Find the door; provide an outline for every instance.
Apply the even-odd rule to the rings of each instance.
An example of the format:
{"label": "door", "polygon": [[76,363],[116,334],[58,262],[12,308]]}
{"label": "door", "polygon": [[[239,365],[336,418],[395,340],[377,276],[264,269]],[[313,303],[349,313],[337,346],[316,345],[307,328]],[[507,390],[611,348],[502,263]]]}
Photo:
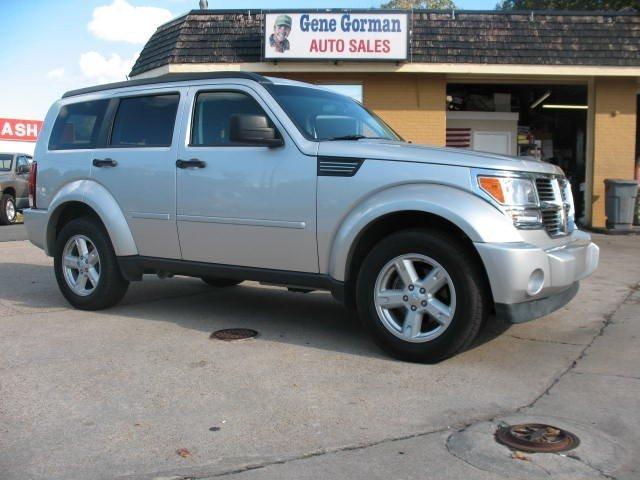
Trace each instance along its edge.
{"label": "door", "polygon": [[175,216],[175,162],[177,158],[177,142],[179,127],[175,125],[180,102],[186,95],[186,89],[173,88],[169,89],[157,89],[141,92],[136,92],[135,96],[123,96],[112,101],[109,107],[110,115],[113,119],[110,131],[102,148],[95,149],[92,153],[91,177],[106,188],[116,200],[124,214],[130,228],[140,255],[146,256],[179,259],[180,253]]}
{"label": "door", "polygon": [[504,155],[512,155],[511,140],[511,136],[510,132],[473,132],[473,150]]}
{"label": "door", "polygon": [[16,207],[19,209],[28,208],[28,179],[30,166],[30,162],[27,156],[22,155],[17,157],[15,169],[15,178],[16,200]]}
{"label": "door", "polygon": [[[191,88],[189,94],[191,99],[190,120],[185,141],[179,152],[179,159],[197,161],[184,163],[177,170],[177,221],[183,260],[303,272],[318,272],[315,208],[317,174],[316,158],[302,154],[264,102],[252,89],[242,86],[217,86],[210,88]],[[284,140],[284,146],[276,148],[234,143],[229,137],[230,119],[233,114],[262,114],[268,117]]]}

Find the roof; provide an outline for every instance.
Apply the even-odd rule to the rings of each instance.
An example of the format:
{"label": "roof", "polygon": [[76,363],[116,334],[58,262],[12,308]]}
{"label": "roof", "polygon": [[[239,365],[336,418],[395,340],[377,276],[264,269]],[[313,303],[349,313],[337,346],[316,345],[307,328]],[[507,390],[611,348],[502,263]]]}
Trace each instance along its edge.
{"label": "roof", "polygon": [[271,80],[259,74],[248,72],[200,72],[198,73],[172,73],[156,77],[131,80],[120,82],[105,84],[69,91],[63,94],[62,98],[64,98],[102,91],[130,87],[157,84],[172,83],[199,80],[222,79],[237,78],[252,80],[261,83],[271,83]]}
{"label": "roof", "polygon": [[[640,66],[640,14],[636,12],[561,12],[539,11],[528,12],[478,11],[438,11],[417,10],[409,12],[412,31],[408,62],[415,63],[502,64],[583,66]],[[168,64],[225,63],[250,63],[263,61],[262,40],[266,10],[194,10],[158,28],[143,49],[131,72],[132,77]],[[363,10],[347,10],[354,13]]]}

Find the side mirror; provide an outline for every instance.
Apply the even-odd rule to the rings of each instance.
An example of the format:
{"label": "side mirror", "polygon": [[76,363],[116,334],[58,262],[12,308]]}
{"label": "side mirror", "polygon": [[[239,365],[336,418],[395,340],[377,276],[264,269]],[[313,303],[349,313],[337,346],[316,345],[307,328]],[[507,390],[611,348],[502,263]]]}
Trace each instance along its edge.
{"label": "side mirror", "polygon": [[245,114],[235,114],[230,117],[230,140],[233,142],[267,146],[271,148],[279,147],[285,144],[283,139],[279,137],[276,129],[270,126],[267,117],[263,115]]}
{"label": "side mirror", "polygon": [[21,164],[23,165],[18,165],[16,168],[16,173],[19,174],[26,174],[30,172],[30,168],[29,165],[27,165]]}

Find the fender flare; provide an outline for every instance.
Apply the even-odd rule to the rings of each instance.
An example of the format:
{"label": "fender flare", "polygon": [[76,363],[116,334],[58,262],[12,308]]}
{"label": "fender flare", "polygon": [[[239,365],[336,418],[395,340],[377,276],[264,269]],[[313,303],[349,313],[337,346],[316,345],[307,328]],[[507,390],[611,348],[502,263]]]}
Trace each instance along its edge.
{"label": "fender flare", "polygon": [[374,222],[384,216],[395,213],[415,211],[436,215],[454,224],[467,235],[472,242],[521,242],[522,238],[510,219],[486,201],[467,191],[450,186],[420,183],[395,186],[375,193],[362,201],[350,211],[343,220],[334,236],[330,252],[328,272],[331,277],[340,281],[345,281],[355,247],[363,232]]}
{"label": "fender flare", "polygon": [[120,207],[115,199],[105,187],[94,181],[86,180],[77,180],[66,185],[57,192],[49,205],[48,209],[51,213],[46,228],[46,253],[51,256],[55,239],[55,225],[66,204],[73,202],[85,204],[93,210],[103,222],[117,256],[126,256],[137,255],[138,251],[129,226]]}

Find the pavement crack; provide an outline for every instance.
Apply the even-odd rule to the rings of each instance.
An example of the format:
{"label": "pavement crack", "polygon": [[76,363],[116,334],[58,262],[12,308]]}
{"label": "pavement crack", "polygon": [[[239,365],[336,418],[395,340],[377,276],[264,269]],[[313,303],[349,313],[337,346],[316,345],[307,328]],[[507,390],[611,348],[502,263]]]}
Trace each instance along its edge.
{"label": "pavement crack", "polygon": [[526,341],[554,344],[558,345],[577,346],[584,346],[584,344],[573,343],[554,340],[543,339],[539,339],[524,337],[512,334],[506,334],[505,336],[516,339]]}
{"label": "pavement crack", "polygon": [[640,377],[632,376],[617,374],[608,373],[590,372],[586,372],[574,371],[570,374],[579,375],[600,376],[607,377],[611,377],[629,380],[640,380]]}
{"label": "pavement crack", "polygon": [[590,341],[580,352],[578,356],[572,361],[570,365],[555,378],[544,391],[527,404],[516,409],[516,413],[520,413],[524,410],[532,408],[540,399],[549,394],[549,393],[560,381],[563,377],[574,370],[577,365],[585,356],[587,352],[594,343],[596,339],[604,335],[605,330],[612,324],[612,319],[625,302],[636,292],[636,289],[630,289],[630,290],[623,300],[617,304],[613,311],[604,316],[604,321],[597,332]]}

